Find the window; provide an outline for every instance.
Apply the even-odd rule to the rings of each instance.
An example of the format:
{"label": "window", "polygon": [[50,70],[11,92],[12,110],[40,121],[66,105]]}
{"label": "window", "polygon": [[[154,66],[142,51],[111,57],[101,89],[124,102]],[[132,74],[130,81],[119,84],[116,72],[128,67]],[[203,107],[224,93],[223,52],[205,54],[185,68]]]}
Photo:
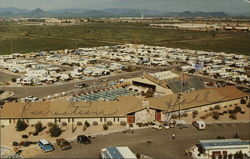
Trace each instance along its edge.
{"label": "window", "polygon": [[115,121],[115,116],[113,119],[114,123]]}
{"label": "window", "polygon": [[100,122],[102,122],[102,118],[100,118]]}

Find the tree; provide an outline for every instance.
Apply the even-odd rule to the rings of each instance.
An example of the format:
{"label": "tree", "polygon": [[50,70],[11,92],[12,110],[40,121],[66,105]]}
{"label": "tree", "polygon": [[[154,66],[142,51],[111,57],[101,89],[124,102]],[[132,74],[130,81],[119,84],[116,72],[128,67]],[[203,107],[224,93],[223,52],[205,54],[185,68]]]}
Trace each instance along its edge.
{"label": "tree", "polygon": [[49,130],[51,138],[52,137],[58,137],[62,132],[62,131],[56,123],[55,122]]}
{"label": "tree", "polygon": [[215,120],[219,119],[219,113],[218,112],[214,112],[212,116],[214,120],[215,118]]}
{"label": "tree", "polygon": [[12,82],[16,82],[16,78],[12,78]]}
{"label": "tree", "polygon": [[241,99],[240,103],[242,104],[246,104],[246,100],[245,99]]}
{"label": "tree", "polygon": [[220,110],[220,106],[218,105],[217,104],[214,108],[214,109],[219,110]]}
{"label": "tree", "polygon": [[145,94],[145,96],[146,98],[153,97],[154,91],[152,88],[149,88]]}
{"label": "tree", "polygon": [[43,126],[41,122],[39,120],[39,122],[35,124],[35,128],[36,132],[41,132],[43,130]]}
{"label": "tree", "polygon": [[241,112],[241,107],[239,106],[235,106],[235,111],[237,112]]}
{"label": "tree", "polygon": [[26,129],[28,125],[22,120],[20,119],[18,119],[16,126],[16,130],[18,131],[22,131]]}
{"label": "tree", "polygon": [[108,127],[105,123],[103,126],[103,130],[108,130]]}

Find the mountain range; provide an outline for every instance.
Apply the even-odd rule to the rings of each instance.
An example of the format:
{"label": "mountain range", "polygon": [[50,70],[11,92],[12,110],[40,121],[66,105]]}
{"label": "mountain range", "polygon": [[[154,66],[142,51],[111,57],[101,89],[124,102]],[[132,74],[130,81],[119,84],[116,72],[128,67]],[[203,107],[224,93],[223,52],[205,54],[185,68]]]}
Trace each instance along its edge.
{"label": "mountain range", "polygon": [[[77,18],[81,17],[86,18],[97,18],[124,17],[139,17],[143,14],[146,17],[173,17],[171,16],[180,17],[228,17],[235,16],[237,15],[232,15],[230,15],[224,12],[192,12],[188,11],[180,12],[167,12],[154,10],[142,9],[134,9],[124,8],[120,9],[116,8],[110,8],[99,10],[77,9],[68,9],[50,10],[46,11],[39,8],[38,8],[34,10],[18,9],[20,8],[11,7],[13,8],[0,8],[0,17],[22,17],[39,18],[44,17],[73,18]],[[244,15],[238,15],[236,16],[238,17],[246,17],[246,15],[242,14]]]}

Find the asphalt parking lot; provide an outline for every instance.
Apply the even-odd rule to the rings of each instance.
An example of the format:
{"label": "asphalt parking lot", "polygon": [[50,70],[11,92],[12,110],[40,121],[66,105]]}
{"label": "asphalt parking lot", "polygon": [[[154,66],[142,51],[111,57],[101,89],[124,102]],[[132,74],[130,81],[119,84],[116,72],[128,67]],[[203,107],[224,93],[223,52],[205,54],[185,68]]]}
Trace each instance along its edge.
{"label": "asphalt parking lot", "polygon": [[18,78],[19,76],[18,75],[14,75],[10,74],[0,71],[0,82],[4,82],[12,80],[12,78]]}
{"label": "asphalt parking lot", "polygon": [[[52,152],[39,154],[36,158],[99,158],[99,153],[102,148],[113,146],[128,146],[134,153],[138,153],[146,155],[155,158],[173,159],[188,158],[192,158],[189,156],[184,156],[185,150],[191,148],[195,144],[201,139],[215,139],[218,135],[223,136],[226,138],[233,138],[236,132],[242,140],[250,139],[250,124],[242,124],[215,124],[207,126],[206,130],[199,131],[191,125],[187,128],[179,129],[179,128],[164,130],[156,130],[151,128],[136,130],[135,129],[133,134],[124,133],[120,132],[114,133],[107,135],[102,135],[98,136],[94,139],[92,139],[92,143],[88,145],[77,144],[76,142],[71,142],[72,149],[63,151],[57,146],[55,146],[55,150]],[[171,137],[172,133],[176,134],[176,138],[174,141]],[[147,141],[151,141],[151,143],[147,143]]]}

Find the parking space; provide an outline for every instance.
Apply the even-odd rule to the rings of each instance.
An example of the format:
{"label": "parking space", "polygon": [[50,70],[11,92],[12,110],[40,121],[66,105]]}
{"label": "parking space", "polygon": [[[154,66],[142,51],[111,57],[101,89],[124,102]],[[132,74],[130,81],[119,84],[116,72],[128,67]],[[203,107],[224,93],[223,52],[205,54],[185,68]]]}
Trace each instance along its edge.
{"label": "parking space", "polygon": [[[42,153],[35,157],[44,158],[61,158],[59,157],[68,158],[99,158],[99,151],[103,148],[113,146],[128,146],[134,153],[138,153],[146,155],[155,158],[177,159],[182,158],[190,158],[190,156],[184,156],[185,150],[191,148],[195,144],[201,139],[214,139],[218,136],[222,136],[226,138],[233,138],[236,132],[241,139],[249,139],[250,125],[248,124],[215,124],[213,125],[209,125],[206,130],[200,131],[190,125],[188,128],[179,129],[179,128],[164,130],[159,131],[151,128],[145,129],[135,130],[134,133],[130,134],[120,132],[107,135],[101,135],[92,140],[92,144],[84,145],[78,144],[75,142],[71,143],[73,149],[62,151],[59,147],[55,146],[55,151],[48,153]],[[172,134],[176,134],[176,138],[174,140],[171,138]]]}

